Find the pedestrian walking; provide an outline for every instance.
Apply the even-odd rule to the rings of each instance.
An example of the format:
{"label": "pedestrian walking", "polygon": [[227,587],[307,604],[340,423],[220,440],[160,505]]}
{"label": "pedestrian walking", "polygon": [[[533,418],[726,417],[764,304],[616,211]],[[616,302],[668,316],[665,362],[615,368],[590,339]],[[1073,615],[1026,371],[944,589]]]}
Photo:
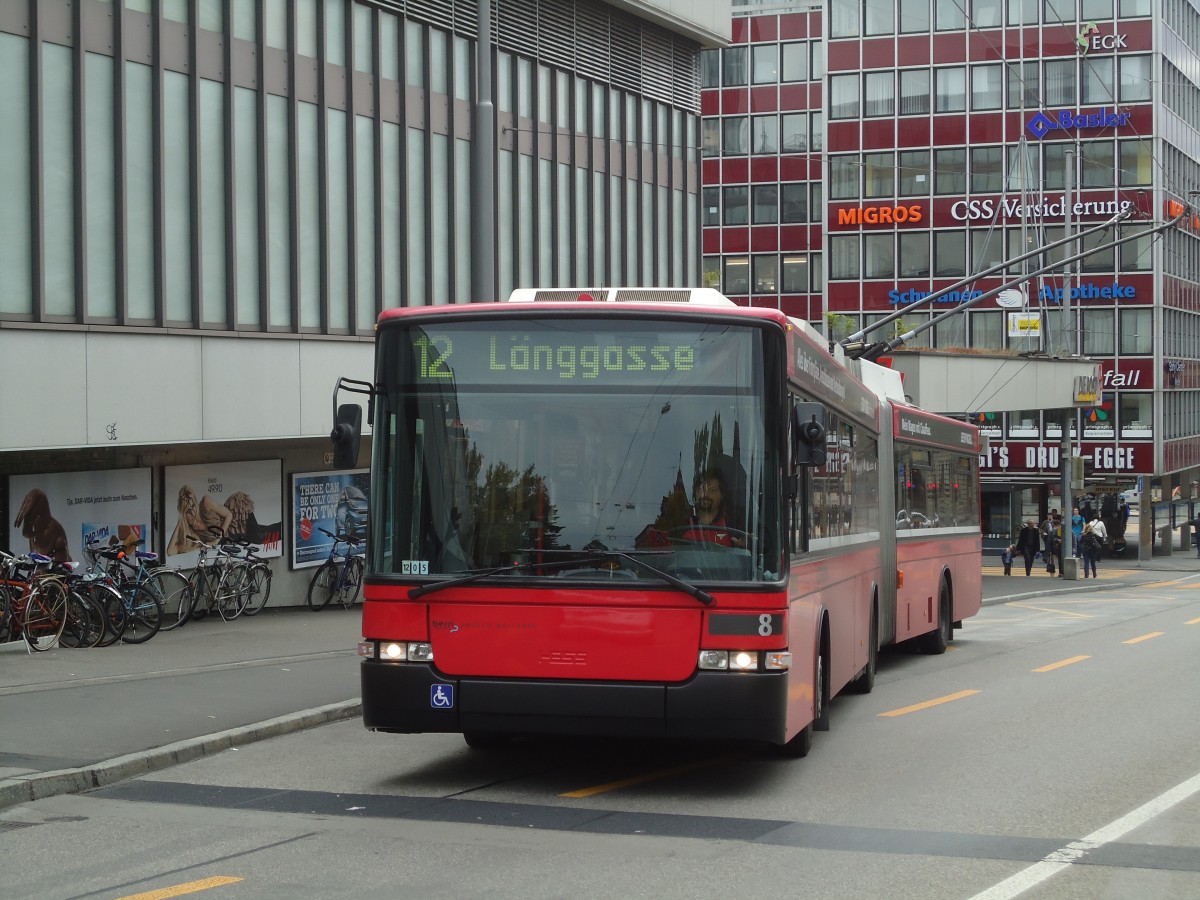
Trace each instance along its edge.
{"label": "pedestrian walking", "polygon": [[1056,533],[1058,529],[1058,510],[1051,510],[1040,529],[1047,574],[1055,575],[1055,559],[1057,550],[1056,543]]}
{"label": "pedestrian walking", "polygon": [[1018,535],[1015,545],[1016,549],[1023,557],[1026,577],[1030,575],[1034,559],[1040,550],[1041,544],[1038,527],[1032,518],[1025,523]]}
{"label": "pedestrian walking", "polygon": [[1097,562],[1104,543],[1097,532],[1105,527],[1099,519],[1094,519],[1084,526],[1080,540],[1080,548],[1083,564],[1083,579],[1089,578],[1089,572],[1093,578],[1097,577]]}
{"label": "pedestrian walking", "polygon": [[1013,562],[1015,558],[1017,550],[1015,544],[1010,544],[1001,552],[1001,559],[1005,576],[1010,576]]}
{"label": "pedestrian walking", "polygon": [[1078,506],[1074,507],[1071,521],[1072,543],[1072,556],[1077,558],[1080,556],[1079,541],[1083,531],[1085,520]]}

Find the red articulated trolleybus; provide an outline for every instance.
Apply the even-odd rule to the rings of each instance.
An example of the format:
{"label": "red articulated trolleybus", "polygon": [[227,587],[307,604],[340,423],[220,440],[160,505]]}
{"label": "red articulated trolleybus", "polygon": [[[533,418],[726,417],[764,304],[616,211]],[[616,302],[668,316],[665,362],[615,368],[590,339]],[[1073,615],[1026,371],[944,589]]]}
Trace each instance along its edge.
{"label": "red articulated trolleybus", "polygon": [[914,638],[932,653],[944,650],[955,625],[980,610],[981,589],[977,429],[905,405],[898,372],[845,357],[805,324],[770,309],[741,308],[709,288],[516,291],[508,302],[389,310],[379,317],[374,383],[340,380],[334,393],[336,458],[351,466],[357,453],[360,406],[337,403],[340,389],[368,394],[373,438],[361,672],[364,724],[377,732],[461,732],[471,747],[494,745],[516,735],[565,734],[761,741],[801,757],[828,722],[828,702],[844,689],[871,690],[879,647]]}

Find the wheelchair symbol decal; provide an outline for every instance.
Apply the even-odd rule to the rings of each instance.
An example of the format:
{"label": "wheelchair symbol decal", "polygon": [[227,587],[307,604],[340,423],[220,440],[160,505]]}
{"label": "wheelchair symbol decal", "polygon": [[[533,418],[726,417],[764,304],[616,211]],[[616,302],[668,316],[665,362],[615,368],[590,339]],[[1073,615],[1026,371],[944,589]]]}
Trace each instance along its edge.
{"label": "wheelchair symbol decal", "polygon": [[431,707],[437,709],[449,709],[454,707],[454,686],[447,684],[431,685]]}

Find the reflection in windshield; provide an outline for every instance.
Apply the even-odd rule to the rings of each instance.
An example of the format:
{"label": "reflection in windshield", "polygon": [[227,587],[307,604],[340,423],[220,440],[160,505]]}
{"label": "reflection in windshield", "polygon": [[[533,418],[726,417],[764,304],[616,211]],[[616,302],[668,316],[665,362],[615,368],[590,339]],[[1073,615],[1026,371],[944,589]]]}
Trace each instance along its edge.
{"label": "reflection in windshield", "polygon": [[[722,581],[776,579],[781,568],[776,503],[765,509],[758,496],[778,496],[778,487],[763,485],[780,468],[766,448],[758,331],[698,325],[685,336],[698,357],[721,365],[635,377],[623,371],[617,384],[489,383],[447,353],[446,376],[435,383],[391,384],[382,399],[375,431],[376,471],[389,474],[373,485],[387,527],[373,529],[373,570],[405,574],[450,575],[521,564],[526,576],[652,578],[645,570],[606,550],[640,555],[652,565],[679,578]],[[466,349],[478,324],[460,323],[412,341],[413,345]],[[405,371],[406,331],[384,355],[380,376]],[[564,550],[580,552],[578,567],[563,562]],[[561,343],[572,338],[558,326],[554,337]],[[608,337],[612,347],[627,336]],[[585,326],[578,333],[596,339]]]}

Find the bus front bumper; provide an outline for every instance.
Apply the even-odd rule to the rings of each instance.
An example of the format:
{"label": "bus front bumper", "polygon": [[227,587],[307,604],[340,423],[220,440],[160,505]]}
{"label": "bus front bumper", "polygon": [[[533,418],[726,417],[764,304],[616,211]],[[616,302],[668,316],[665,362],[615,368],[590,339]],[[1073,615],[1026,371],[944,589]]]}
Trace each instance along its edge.
{"label": "bus front bumper", "polygon": [[516,735],[575,735],[739,740],[759,740],[780,744],[785,741],[788,682],[787,672],[699,672],[682,683],[598,682],[447,677],[428,665],[363,660],[361,674],[364,725],[371,730],[401,733],[452,733],[475,732]]}

